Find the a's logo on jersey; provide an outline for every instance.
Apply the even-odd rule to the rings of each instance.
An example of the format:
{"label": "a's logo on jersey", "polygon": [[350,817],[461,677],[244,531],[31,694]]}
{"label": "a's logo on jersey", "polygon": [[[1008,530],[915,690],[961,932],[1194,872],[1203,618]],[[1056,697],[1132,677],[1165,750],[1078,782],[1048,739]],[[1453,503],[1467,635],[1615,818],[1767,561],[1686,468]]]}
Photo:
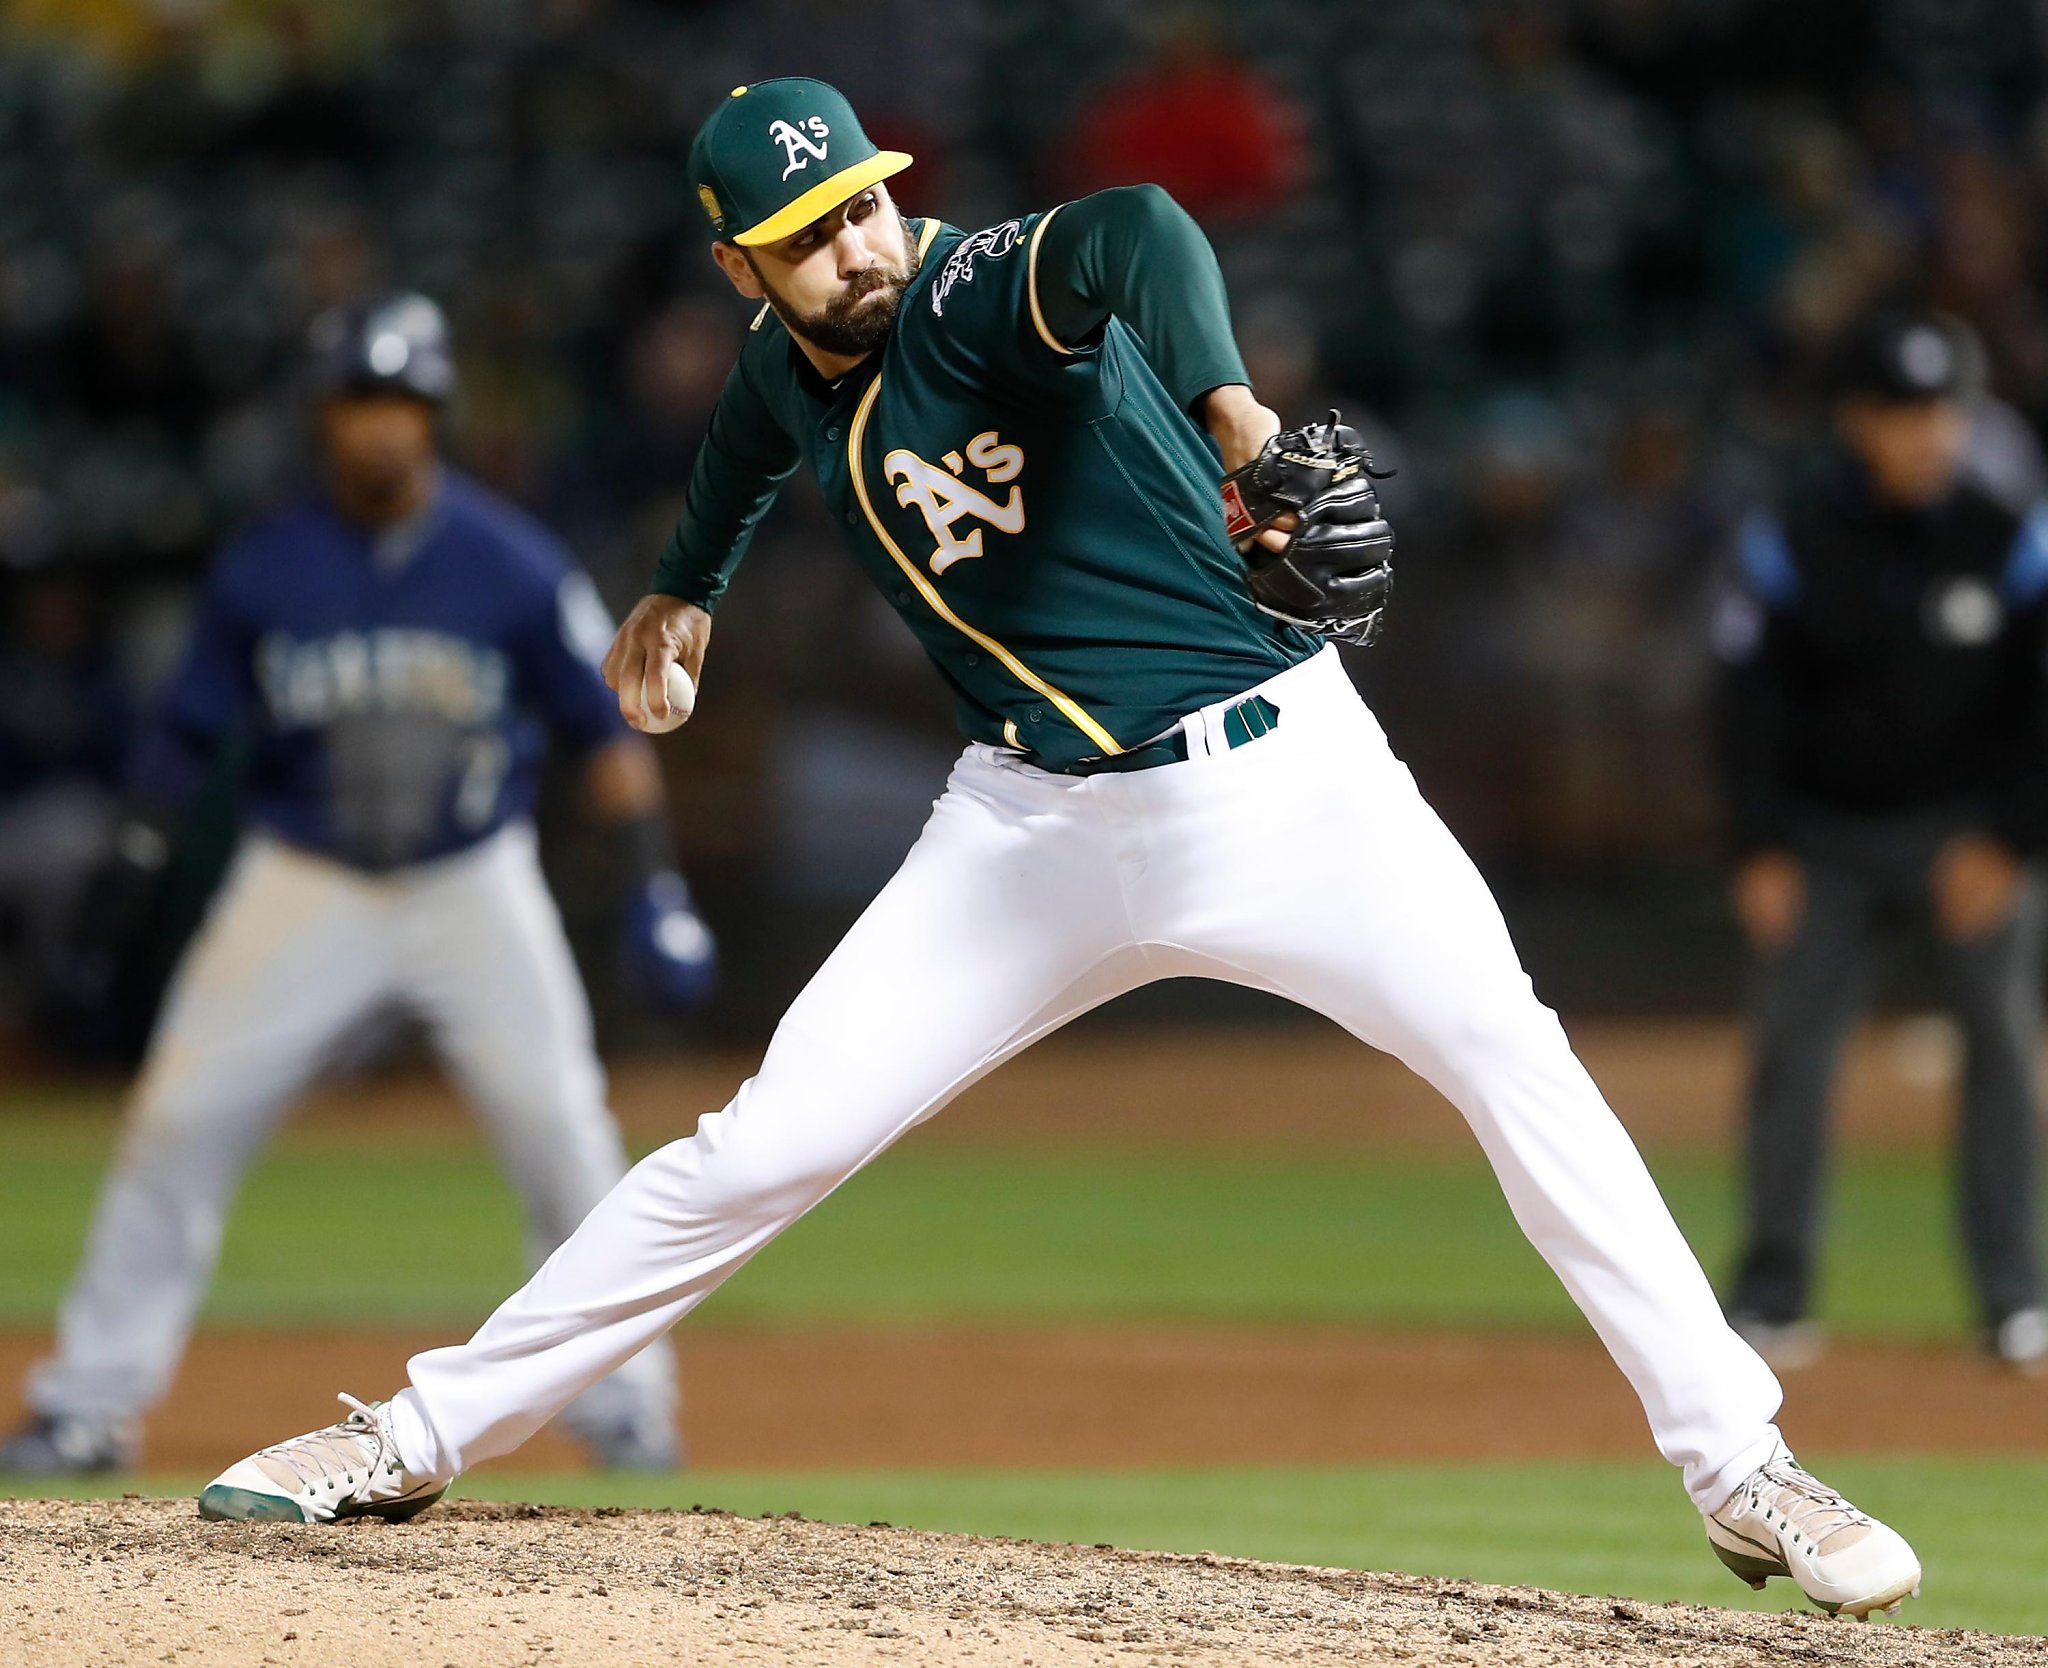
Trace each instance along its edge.
{"label": "a's logo on jersey", "polygon": [[811,116],[796,125],[778,118],[769,128],[769,138],[783,147],[787,162],[781,177],[784,181],[794,172],[807,168],[812,158],[822,162],[827,160],[827,143],[830,129],[821,117]]}
{"label": "a's logo on jersey", "polygon": [[1017,248],[1021,235],[1021,221],[1012,220],[967,236],[952,252],[931,288],[931,305],[935,316],[943,316],[944,304],[954,285],[970,281],[974,274],[974,263],[979,256],[995,260]]}
{"label": "a's logo on jersey", "polygon": [[984,553],[982,525],[974,525],[962,535],[955,531],[956,524],[968,518],[1009,534],[1021,533],[1026,523],[1021,487],[1012,485],[1006,500],[999,502],[962,478],[968,463],[982,471],[989,487],[1011,483],[1022,471],[1025,460],[1021,447],[1002,444],[995,431],[984,431],[959,451],[949,452],[935,465],[906,449],[891,450],[883,459],[883,475],[897,486],[897,503],[919,510],[936,544],[928,560],[932,573],[941,574],[956,561],[980,557]]}

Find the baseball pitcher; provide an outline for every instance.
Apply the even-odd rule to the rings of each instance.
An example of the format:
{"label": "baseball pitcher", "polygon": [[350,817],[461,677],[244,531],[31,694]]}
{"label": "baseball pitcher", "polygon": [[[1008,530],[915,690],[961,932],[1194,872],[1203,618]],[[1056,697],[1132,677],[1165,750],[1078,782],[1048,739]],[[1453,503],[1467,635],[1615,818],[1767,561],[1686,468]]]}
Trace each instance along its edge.
{"label": "baseball pitcher", "polygon": [[[313,340],[326,489],[255,527],[225,552],[209,579],[188,653],[131,771],[137,809],[90,898],[81,959],[111,967],[167,853],[166,829],[231,730],[249,734],[248,827],[222,889],[170,988],[58,1329],[56,1352],[29,1377],[30,1423],[0,1448],[0,1471],[56,1474],[129,1468],[137,1458],[136,1421],[170,1384],[216,1253],[230,1196],[259,1142],[332,1051],[365,1021],[395,1007],[412,1012],[480,1111],[523,1199],[534,1262],[559,1243],[626,1169],[594,1047],[589,1008],[539,865],[529,814],[547,733],[585,756],[585,789],[631,883],[622,910],[623,951],[643,993],[672,1006],[698,1000],[712,975],[712,945],[668,854],[660,781],[649,743],[628,731],[598,671],[612,627],[590,581],[544,528],[438,461],[435,410],[453,392],[454,366],[440,309],[423,296],[401,293],[318,321]],[[666,1469],[677,1463],[673,1371],[664,1347],[596,1375],[567,1421],[601,1465]]]}
{"label": "baseball pitcher", "polygon": [[1406,1061],[1460,1108],[1493,1164],[1518,1221],[1578,1302],[1639,1394],[1659,1451],[1681,1469],[1717,1554],[1747,1582],[1788,1574],[1820,1605],[1857,1614],[1897,1605],[1921,1579],[1908,1544],[1796,1466],[1773,1423],[1782,1395],[1770,1371],[1730,1328],[1633,1146],[1531,988],[1489,891],[1396,758],[1327,639],[1369,639],[1385,608],[1391,542],[1362,449],[1334,417],[1284,433],[1245,383],[1215,259],[1194,223],[1157,187],[1120,188],[971,233],[901,214],[885,184],[911,160],[870,144],[846,100],[816,80],[780,79],[736,89],[700,132],[690,162],[719,267],[757,310],[696,462],[680,527],[604,667],[624,709],[644,724],[669,722],[672,665],[700,684],[716,605],[781,483],[808,461],[857,558],[898,609],[953,692],[968,745],[905,863],[792,1006],[755,1077],[688,1137],[646,1158],[469,1343],[416,1356],[400,1395],[236,1464],[201,1495],[209,1515],[314,1520],[421,1510],[463,1469],[513,1448],[584,1387],[658,1338],[764,1244],[959,1091],[1073,1017],[1151,979],[1201,974],[1284,994]]}

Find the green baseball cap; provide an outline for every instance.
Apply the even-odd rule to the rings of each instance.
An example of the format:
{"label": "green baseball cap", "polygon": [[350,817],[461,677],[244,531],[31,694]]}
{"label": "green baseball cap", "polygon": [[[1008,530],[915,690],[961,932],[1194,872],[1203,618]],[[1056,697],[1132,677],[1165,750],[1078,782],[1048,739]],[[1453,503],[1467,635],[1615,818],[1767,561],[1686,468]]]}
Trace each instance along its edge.
{"label": "green baseball cap", "polygon": [[849,102],[833,87],[813,79],[790,76],[737,87],[698,132],[688,157],[691,177],[717,238],[751,248],[784,238],[912,163],[907,153],[879,150],[865,134]]}

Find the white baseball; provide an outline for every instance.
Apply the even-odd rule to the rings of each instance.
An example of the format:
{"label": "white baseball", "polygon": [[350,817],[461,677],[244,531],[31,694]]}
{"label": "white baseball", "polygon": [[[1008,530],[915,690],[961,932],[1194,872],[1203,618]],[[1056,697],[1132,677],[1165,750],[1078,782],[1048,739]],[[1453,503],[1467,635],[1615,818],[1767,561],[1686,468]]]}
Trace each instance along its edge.
{"label": "white baseball", "polygon": [[680,664],[671,662],[667,667],[664,686],[670,709],[667,718],[656,718],[649,709],[643,687],[639,727],[646,733],[657,734],[669,732],[681,725],[693,712],[696,699],[696,686],[688,673]]}

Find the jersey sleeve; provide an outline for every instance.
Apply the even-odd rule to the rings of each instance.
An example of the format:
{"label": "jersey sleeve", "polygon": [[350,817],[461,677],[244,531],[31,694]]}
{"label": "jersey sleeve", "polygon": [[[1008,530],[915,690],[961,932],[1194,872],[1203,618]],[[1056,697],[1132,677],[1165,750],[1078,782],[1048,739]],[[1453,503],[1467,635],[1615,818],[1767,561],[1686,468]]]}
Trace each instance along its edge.
{"label": "jersey sleeve", "polygon": [[517,646],[516,662],[525,697],[557,738],[576,750],[588,750],[628,732],[600,669],[614,632],[614,624],[590,577],[563,553],[546,565],[530,624]]}
{"label": "jersey sleeve", "polygon": [[780,425],[750,376],[747,351],[743,351],[722,391],[692,469],[683,511],[657,567],[652,589],[712,611],[782,486],[801,462],[801,447]]}
{"label": "jersey sleeve", "polygon": [[1094,340],[1112,315],[1139,335],[1152,371],[1184,411],[1212,388],[1249,381],[1232,332],[1223,277],[1214,252],[1199,226],[1162,187],[1148,184],[1108,189],[1048,211],[1031,229],[1025,258],[1031,323],[1046,349],[1062,356]]}
{"label": "jersey sleeve", "polygon": [[261,563],[260,535],[254,534],[221,556],[201,590],[192,631],[181,662],[128,759],[127,788],[139,801],[168,812],[183,807],[203,786],[217,750],[236,725],[254,696],[254,660],[257,626],[239,591],[238,575],[252,557]]}

